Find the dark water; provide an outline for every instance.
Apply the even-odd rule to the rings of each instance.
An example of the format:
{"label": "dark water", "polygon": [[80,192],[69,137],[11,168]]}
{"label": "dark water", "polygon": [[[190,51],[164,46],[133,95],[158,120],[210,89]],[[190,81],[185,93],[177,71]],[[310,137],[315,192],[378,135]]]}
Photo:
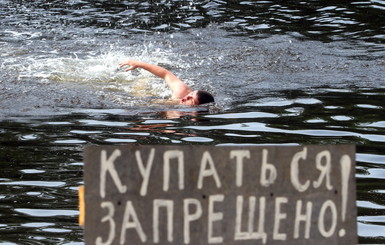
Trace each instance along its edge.
{"label": "dark water", "polygon": [[[94,1],[85,0],[57,1],[14,1],[0,0],[0,167],[0,244],[82,244],[83,230],[77,224],[77,187],[82,184],[82,150],[89,144],[191,144],[206,145],[279,144],[328,144],[353,143],[357,145],[357,182],[358,232],[360,244],[385,244],[385,238],[385,49],[385,2],[378,0],[354,2],[346,1]],[[161,65],[171,70],[193,87],[205,89],[215,94],[217,101],[216,106],[191,108],[175,105],[165,105],[158,101],[171,95],[162,81],[143,71],[125,73],[117,68],[117,64],[128,57]]]}

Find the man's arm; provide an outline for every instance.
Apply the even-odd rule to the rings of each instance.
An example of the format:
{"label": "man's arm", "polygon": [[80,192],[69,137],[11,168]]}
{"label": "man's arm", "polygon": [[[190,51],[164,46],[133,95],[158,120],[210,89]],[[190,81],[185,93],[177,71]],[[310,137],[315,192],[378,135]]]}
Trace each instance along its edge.
{"label": "man's arm", "polygon": [[144,69],[161,78],[165,80],[168,86],[169,86],[173,93],[173,98],[180,99],[184,97],[191,92],[192,92],[191,88],[189,87],[182,81],[172,73],[169,71],[161,67],[138,61],[133,60],[129,60],[119,64],[120,67],[126,66],[130,66],[125,70],[128,71],[133,70],[139,67],[140,68]]}

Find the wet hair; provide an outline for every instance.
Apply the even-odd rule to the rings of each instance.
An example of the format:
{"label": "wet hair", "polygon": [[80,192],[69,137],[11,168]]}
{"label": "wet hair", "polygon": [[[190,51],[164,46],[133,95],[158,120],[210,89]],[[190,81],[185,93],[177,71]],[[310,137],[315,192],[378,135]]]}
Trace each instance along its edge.
{"label": "wet hair", "polygon": [[198,90],[197,94],[197,98],[199,102],[199,104],[203,104],[207,103],[214,102],[214,97],[209,93],[205,91],[199,90]]}

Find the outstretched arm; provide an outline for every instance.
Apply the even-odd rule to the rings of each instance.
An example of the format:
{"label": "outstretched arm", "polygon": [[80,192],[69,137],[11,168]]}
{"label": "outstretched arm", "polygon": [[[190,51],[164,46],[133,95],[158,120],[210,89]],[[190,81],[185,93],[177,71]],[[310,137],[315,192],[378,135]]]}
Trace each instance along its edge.
{"label": "outstretched arm", "polygon": [[146,70],[159,77],[165,80],[168,86],[169,86],[173,93],[173,98],[180,99],[184,97],[191,92],[192,92],[191,88],[189,87],[182,81],[171,72],[161,67],[138,61],[133,60],[129,60],[119,64],[120,67],[129,66],[126,70],[127,71],[133,70],[137,68],[141,68]]}

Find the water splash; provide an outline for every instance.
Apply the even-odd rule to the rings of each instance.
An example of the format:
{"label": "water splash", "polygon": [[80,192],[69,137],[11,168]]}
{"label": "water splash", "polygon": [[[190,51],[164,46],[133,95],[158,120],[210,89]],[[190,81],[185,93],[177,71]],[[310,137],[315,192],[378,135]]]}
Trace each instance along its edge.
{"label": "water splash", "polygon": [[[60,50],[53,50],[51,44],[51,50],[45,50],[39,53],[30,54],[31,48],[25,47],[23,52],[9,50],[6,62],[0,63],[3,71],[4,81],[3,97],[10,100],[2,102],[5,108],[12,110],[11,104],[16,105],[18,109],[27,110],[45,107],[49,104],[54,107],[71,107],[75,106],[86,107],[121,107],[144,106],[148,104],[150,98],[168,98],[171,94],[164,81],[141,69],[127,72],[123,69],[119,69],[118,64],[126,59],[135,59],[168,67],[174,67],[174,62],[179,58],[169,49],[165,49],[155,42],[132,43],[121,41],[113,42],[109,40],[110,44],[106,46],[100,45],[94,46],[94,51],[84,46],[84,51],[79,47],[67,47],[74,52],[67,54]],[[83,42],[83,45],[89,45],[90,42]],[[23,97],[17,97],[21,92]],[[78,39],[77,44],[82,42]]]}

